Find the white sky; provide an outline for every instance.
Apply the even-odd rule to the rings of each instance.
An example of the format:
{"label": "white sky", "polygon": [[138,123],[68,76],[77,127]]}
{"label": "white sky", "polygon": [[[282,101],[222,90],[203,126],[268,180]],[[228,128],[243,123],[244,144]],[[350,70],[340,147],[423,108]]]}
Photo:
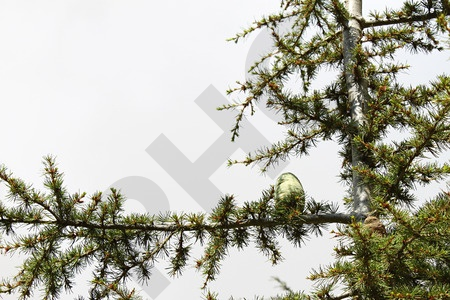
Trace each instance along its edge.
{"label": "white sky", "polygon": [[[201,211],[203,207],[145,150],[163,133],[192,163],[200,158],[224,131],[194,102],[211,84],[225,96],[225,89],[244,78],[246,57],[255,35],[238,44],[225,41],[263,14],[277,10],[279,1],[258,0],[196,1],[74,1],[6,1],[0,0],[0,96],[2,129],[1,134],[0,160],[17,175],[41,187],[41,157],[47,154],[54,154],[66,176],[66,184],[72,192],[105,190],[114,183],[130,176],[140,176],[161,190],[168,200],[147,205],[181,211]],[[224,262],[221,275],[211,286],[226,300],[232,295],[236,297],[270,296],[280,292],[271,276],[278,276],[296,290],[310,290],[311,283],[304,279],[312,268],[330,260],[333,241],[327,237],[309,242],[300,250],[286,245],[284,249],[285,262],[275,267],[253,249],[232,255]],[[309,195],[318,200],[340,200],[345,189],[338,181],[339,165],[334,144],[325,144],[302,161],[294,160],[284,168],[298,175]],[[261,176],[257,168],[225,167],[225,160],[211,175],[210,180],[222,193],[235,193],[240,201],[258,199],[261,190],[274,182],[270,176]],[[199,273],[190,267],[181,278],[173,279],[156,299],[161,300],[180,298],[200,299],[202,279]],[[448,54],[417,59],[405,57],[418,70],[411,82],[426,82],[431,74],[444,72],[449,67]],[[270,141],[276,141],[280,134],[273,121],[260,113],[249,121]],[[16,258],[0,257],[0,264],[11,273],[19,262]],[[139,211],[146,209],[141,202],[131,199],[127,209]],[[251,150],[238,150],[232,156],[238,159]],[[80,278],[81,293],[86,278]],[[242,138],[252,139],[244,130]],[[158,268],[164,272],[163,264]]]}

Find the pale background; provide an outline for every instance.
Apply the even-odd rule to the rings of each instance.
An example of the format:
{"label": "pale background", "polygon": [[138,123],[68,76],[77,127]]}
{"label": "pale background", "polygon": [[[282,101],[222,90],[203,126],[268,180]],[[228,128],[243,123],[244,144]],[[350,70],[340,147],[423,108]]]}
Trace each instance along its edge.
{"label": "pale background", "polygon": [[[128,210],[141,211],[149,207],[198,212],[203,208],[146,150],[162,133],[192,162],[196,162],[224,132],[194,101],[211,85],[224,95],[227,88],[237,80],[244,80],[246,60],[256,33],[238,45],[225,41],[263,15],[276,10],[279,2],[266,0],[228,1],[114,1],[25,1],[0,1],[0,91],[1,135],[0,160],[16,174],[41,188],[41,157],[47,154],[56,155],[61,169],[65,174],[67,187],[73,192],[81,190],[90,193],[105,189],[124,178],[138,176],[158,187],[164,196],[163,202],[153,199],[154,203],[130,200]],[[311,269],[330,261],[334,241],[328,235],[320,239],[314,239],[299,249],[286,244],[283,248],[284,262],[274,267],[252,247],[243,252],[232,251],[223,264],[221,275],[210,287],[219,292],[222,299],[245,297],[252,299],[253,295],[270,296],[282,292],[271,276],[278,276],[295,290],[310,290],[312,284],[305,279]],[[225,160],[210,176],[211,182],[223,193],[234,193],[240,201],[258,199],[261,190],[273,183],[274,176],[281,171],[291,171],[298,175],[309,195],[318,200],[341,200],[346,188],[337,180],[340,165],[334,143],[322,145],[301,161],[296,159],[267,175],[261,175],[258,168],[226,167]],[[168,283],[155,299],[199,299],[201,295],[202,276],[190,266],[180,278],[167,278]],[[427,82],[433,75],[445,72],[449,68],[448,54],[415,58],[404,56],[405,60],[414,65],[410,83]],[[248,120],[272,143],[283,136],[271,118],[260,113]],[[2,275],[12,274],[21,257],[0,256]],[[74,293],[83,293],[88,272],[77,280],[79,284]],[[251,149],[234,151],[232,158],[240,158]],[[391,1],[370,1],[379,7]],[[242,139],[253,139],[243,130]],[[164,273],[164,262],[157,268]],[[211,198],[212,203],[218,199],[218,195]],[[143,294],[145,299],[153,299],[147,294]]]}

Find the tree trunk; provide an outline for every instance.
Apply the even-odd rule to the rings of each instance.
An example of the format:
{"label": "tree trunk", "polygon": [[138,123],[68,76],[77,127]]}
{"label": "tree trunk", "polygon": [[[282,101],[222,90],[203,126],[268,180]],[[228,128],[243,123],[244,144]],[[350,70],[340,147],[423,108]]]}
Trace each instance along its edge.
{"label": "tree trunk", "polygon": [[[351,116],[352,122],[356,128],[356,135],[365,122],[364,108],[367,100],[366,98],[368,94],[367,89],[361,77],[356,75],[357,65],[356,51],[361,39],[362,31],[360,22],[362,19],[362,0],[346,0],[346,8],[350,14],[350,18],[344,32],[344,40],[343,42],[345,77],[351,109]],[[368,214],[370,210],[370,190],[368,186],[354,169],[365,161],[362,154],[357,148],[353,141],[351,148],[352,154],[353,180],[353,213],[362,218]],[[351,133],[350,139],[353,140],[355,133]]]}

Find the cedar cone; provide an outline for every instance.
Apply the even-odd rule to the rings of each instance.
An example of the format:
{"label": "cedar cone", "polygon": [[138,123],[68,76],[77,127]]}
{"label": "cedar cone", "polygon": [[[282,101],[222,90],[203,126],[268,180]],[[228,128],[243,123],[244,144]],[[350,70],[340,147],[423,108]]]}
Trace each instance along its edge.
{"label": "cedar cone", "polygon": [[386,230],[384,226],[377,217],[373,216],[368,216],[364,221],[364,226],[368,228],[369,228],[372,233],[375,232],[381,235],[385,235],[386,234]]}

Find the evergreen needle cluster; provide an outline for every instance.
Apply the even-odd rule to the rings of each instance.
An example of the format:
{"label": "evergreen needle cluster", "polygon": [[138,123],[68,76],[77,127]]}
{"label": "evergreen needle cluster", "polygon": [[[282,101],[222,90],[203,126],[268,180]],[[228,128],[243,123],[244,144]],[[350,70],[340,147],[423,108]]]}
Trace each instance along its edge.
{"label": "evergreen needle cluster", "polygon": [[[444,73],[425,85],[405,85],[397,77],[410,67],[398,58],[404,53],[431,53],[448,49],[450,4],[448,0],[407,0],[400,8],[374,12],[367,16],[362,16],[362,0],[281,0],[279,13],[264,17],[231,40],[237,42],[257,30],[265,28],[272,33],[274,50],[261,57],[249,70],[252,77],[228,91],[239,100],[220,109],[237,109],[236,123],[232,130],[232,139],[237,138],[244,116],[255,112],[254,107],[260,100],[282,117],[280,125],[287,129],[285,139],[249,155],[241,161],[229,162],[250,165],[263,162],[265,169],[282,160],[306,155],[321,141],[335,141],[341,148],[338,154],[342,161],[341,179],[348,187],[348,196],[325,204],[308,199],[300,207],[276,206],[274,187],[268,187],[258,200],[237,205],[232,195],[224,195],[210,215],[205,213],[127,214],[123,211],[124,196],[114,189],[107,195],[97,193],[90,195],[68,192],[53,157],[44,157],[44,191],[39,191],[14,176],[4,167],[0,169],[0,179],[8,188],[8,198],[0,201],[0,247],[5,254],[19,252],[27,256],[16,276],[4,279],[0,286],[0,293],[15,293],[22,299],[28,299],[38,290],[43,299],[56,299],[74,286],[74,277],[88,267],[93,269],[88,298],[93,299],[139,299],[137,292],[126,287],[131,275],[151,284],[151,270],[157,261],[163,259],[170,262],[169,275],[179,275],[188,264],[193,264],[203,273],[205,285],[218,277],[221,263],[233,246],[239,249],[254,245],[275,264],[281,260],[279,238],[284,237],[297,246],[302,246],[311,234],[320,234],[330,223],[338,223],[334,263],[312,271],[310,279],[317,282],[317,289],[307,294],[293,291],[284,285],[286,293],[272,299],[450,299],[450,192],[444,190],[417,207],[415,187],[445,180],[450,172],[450,164],[439,157],[450,147],[450,76]],[[193,244],[201,245],[205,252],[198,260],[190,258]],[[324,83],[319,80],[323,70],[335,72],[335,80]],[[207,291],[206,299],[217,299],[216,294]],[[321,82],[322,88],[314,88],[314,81]],[[397,132],[403,133],[401,138],[391,138]],[[338,203],[344,204],[345,210],[338,211]]]}

